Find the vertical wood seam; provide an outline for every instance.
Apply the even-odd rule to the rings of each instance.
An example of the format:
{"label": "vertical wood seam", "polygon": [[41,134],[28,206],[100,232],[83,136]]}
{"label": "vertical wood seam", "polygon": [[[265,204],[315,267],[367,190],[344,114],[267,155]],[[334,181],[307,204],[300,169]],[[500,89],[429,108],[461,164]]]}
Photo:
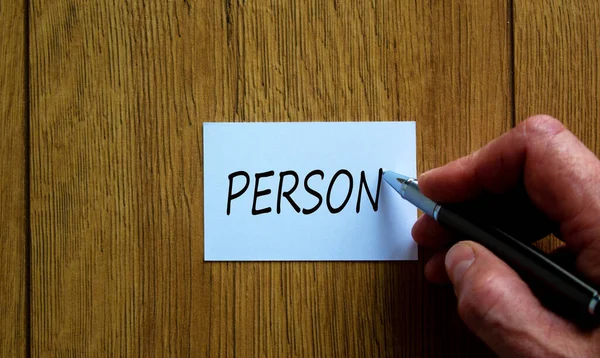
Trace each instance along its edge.
{"label": "vertical wood seam", "polygon": [[514,21],[515,15],[514,13],[515,9],[514,0],[509,0],[508,4],[509,40],[509,68],[510,78],[509,83],[510,99],[511,103],[510,105],[512,110],[510,115],[511,117],[511,127],[515,127],[517,123],[516,115],[517,111],[516,106],[516,94],[515,87],[516,75],[515,71],[516,65],[515,37],[515,26]]}
{"label": "vertical wood seam", "polygon": [[30,63],[30,51],[29,47],[30,43],[30,0],[23,1],[24,35],[24,92],[25,96],[24,101],[25,109],[24,124],[25,164],[25,189],[25,231],[25,258],[24,260],[25,270],[25,349],[26,357],[31,357],[32,337],[32,317],[31,282],[32,264],[31,255],[32,251],[31,218],[31,145],[30,124],[31,120]]}

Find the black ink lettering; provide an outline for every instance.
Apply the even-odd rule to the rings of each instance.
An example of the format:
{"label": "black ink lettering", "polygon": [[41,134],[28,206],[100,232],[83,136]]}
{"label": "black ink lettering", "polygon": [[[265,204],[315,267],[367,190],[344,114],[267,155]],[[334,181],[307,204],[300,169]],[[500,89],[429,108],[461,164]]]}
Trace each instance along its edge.
{"label": "black ink lettering", "polygon": [[358,193],[358,197],[356,207],[356,213],[360,213],[361,198],[361,194],[363,185],[365,189],[374,211],[377,212],[378,210],[378,203],[381,183],[383,171],[382,167],[379,170],[377,188],[376,195],[374,201],[371,194],[366,181],[365,172],[361,170],[361,175]]}
{"label": "black ink lettering", "polygon": [[[227,203],[227,215],[230,215],[231,205],[231,201],[241,196],[248,188],[250,180],[249,174],[244,171],[239,171],[232,173],[228,176],[229,182],[228,196]],[[246,182],[243,188],[238,192],[234,194],[232,192],[233,182],[233,178],[238,176],[242,176],[246,178]]]}
{"label": "black ink lettering", "polygon": [[307,174],[305,178],[304,183],[305,190],[309,193],[317,198],[318,200],[317,204],[312,208],[310,209],[304,209],[302,210],[303,214],[308,215],[314,212],[319,208],[322,203],[323,199],[320,193],[319,193],[313,189],[308,185],[308,181],[311,177],[315,175],[319,175],[323,180],[324,178],[324,172],[321,170],[314,170]]}
{"label": "black ink lettering", "polygon": [[[282,196],[285,197],[292,206],[296,212],[300,213],[300,208],[294,201],[291,197],[291,193],[295,191],[298,185],[299,178],[297,173],[293,171],[285,171],[280,173],[279,187],[278,191],[277,204],[277,214],[280,214],[281,210],[281,200]],[[290,189],[282,193],[284,178],[286,176],[292,176],[294,179],[294,183],[291,189]]]}
{"label": "black ink lettering", "polygon": [[[351,196],[352,192],[353,183],[353,179],[349,171],[345,170],[346,169],[342,169],[335,173],[331,180],[330,184],[328,188],[326,199],[326,203],[330,212],[333,214],[338,213],[342,210],[348,202]],[[330,200],[331,192],[334,184],[336,180],[342,173],[347,176],[349,180],[349,185],[348,192],[345,199],[341,205],[337,208],[332,208]]]}
{"label": "black ink lettering", "polygon": [[274,171],[267,171],[269,172],[255,173],[255,185],[253,201],[252,210],[252,215],[258,215],[268,213],[272,211],[271,207],[264,208],[259,210],[256,209],[256,205],[258,197],[267,195],[271,193],[271,189],[259,190],[258,191],[260,177],[261,178],[269,177],[274,175]]}

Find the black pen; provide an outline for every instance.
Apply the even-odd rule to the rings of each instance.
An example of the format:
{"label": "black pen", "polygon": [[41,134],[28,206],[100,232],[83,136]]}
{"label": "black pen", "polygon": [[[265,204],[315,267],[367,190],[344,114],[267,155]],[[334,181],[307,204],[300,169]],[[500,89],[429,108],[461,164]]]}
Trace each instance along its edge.
{"label": "black pen", "polygon": [[442,225],[484,246],[514,269],[532,289],[543,303],[547,298],[551,298],[555,306],[561,310],[571,313],[577,317],[582,317],[597,322],[598,314],[596,308],[600,299],[596,289],[549,259],[546,255],[531,245],[526,244],[496,227],[473,222],[448,206],[444,206],[433,201],[420,192],[417,180],[387,170],[383,175],[383,179],[397,191],[403,198],[411,203]]}

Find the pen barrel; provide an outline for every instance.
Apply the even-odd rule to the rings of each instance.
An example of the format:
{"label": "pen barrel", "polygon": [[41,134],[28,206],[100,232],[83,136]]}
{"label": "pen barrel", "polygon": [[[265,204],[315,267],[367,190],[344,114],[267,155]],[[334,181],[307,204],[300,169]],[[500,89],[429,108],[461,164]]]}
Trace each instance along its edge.
{"label": "pen barrel", "polygon": [[474,223],[442,205],[437,214],[437,219],[439,223],[469,237],[473,241],[480,243],[509,265],[520,274],[542,301],[552,301],[559,307],[568,307],[577,311],[572,313],[579,317],[596,315],[595,306],[597,298],[597,291],[592,287],[549,259],[541,252],[534,247],[523,243],[517,239],[497,228],[490,226],[480,226]]}

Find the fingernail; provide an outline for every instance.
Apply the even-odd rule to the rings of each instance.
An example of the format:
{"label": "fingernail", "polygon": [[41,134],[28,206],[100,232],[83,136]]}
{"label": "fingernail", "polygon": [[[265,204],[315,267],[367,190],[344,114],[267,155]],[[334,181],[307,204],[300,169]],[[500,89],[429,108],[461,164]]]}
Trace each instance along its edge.
{"label": "fingernail", "polygon": [[453,246],[448,252],[446,256],[445,263],[446,268],[453,283],[459,282],[462,278],[466,270],[471,266],[475,259],[474,251],[469,244],[460,243]]}

